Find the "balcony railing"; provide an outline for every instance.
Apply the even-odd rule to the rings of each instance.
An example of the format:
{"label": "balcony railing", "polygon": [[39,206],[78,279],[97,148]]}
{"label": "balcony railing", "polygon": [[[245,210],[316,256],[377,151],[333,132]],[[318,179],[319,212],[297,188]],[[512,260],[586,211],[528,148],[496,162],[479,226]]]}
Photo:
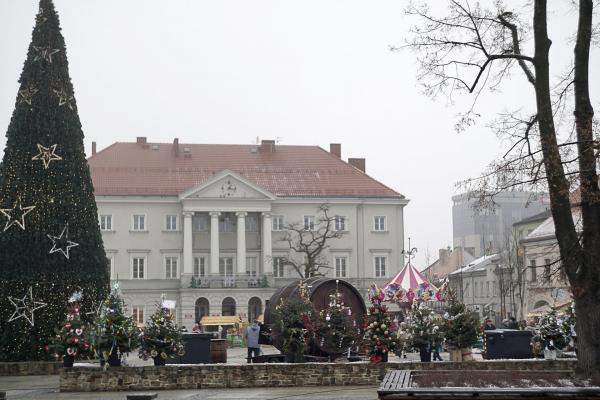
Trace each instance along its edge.
{"label": "balcony railing", "polygon": [[268,280],[266,276],[248,276],[243,275],[239,276],[213,276],[207,277],[203,276],[199,277],[191,277],[189,287],[192,288],[264,288],[273,286]]}

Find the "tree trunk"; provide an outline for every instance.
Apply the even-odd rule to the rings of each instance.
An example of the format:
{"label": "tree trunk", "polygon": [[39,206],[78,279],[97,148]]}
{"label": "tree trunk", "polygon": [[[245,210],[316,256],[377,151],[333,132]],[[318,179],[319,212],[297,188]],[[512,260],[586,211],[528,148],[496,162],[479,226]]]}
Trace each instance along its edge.
{"label": "tree trunk", "polygon": [[589,57],[592,29],[593,0],[580,0],[578,29],[575,50],[575,77],[574,81],[575,95],[575,119],[578,147],[580,188],[580,206],[582,221],[581,243],[583,250],[576,269],[572,268],[566,270],[573,292],[577,317],[577,323],[579,370],[586,375],[593,375],[594,380],[600,381],[600,316],[600,240],[600,190],[598,186],[598,176],[596,170],[596,160],[594,155],[592,121],[594,113],[589,96]]}

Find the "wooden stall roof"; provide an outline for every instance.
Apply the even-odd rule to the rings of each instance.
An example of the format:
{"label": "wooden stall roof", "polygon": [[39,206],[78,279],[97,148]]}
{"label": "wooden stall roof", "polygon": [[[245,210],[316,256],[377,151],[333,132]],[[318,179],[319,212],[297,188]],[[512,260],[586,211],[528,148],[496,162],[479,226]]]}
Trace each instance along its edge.
{"label": "wooden stall roof", "polygon": [[201,325],[206,326],[229,325],[233,325],[238,324],[242,322],[241,318],[238,316],[205,316],[200,321]]}

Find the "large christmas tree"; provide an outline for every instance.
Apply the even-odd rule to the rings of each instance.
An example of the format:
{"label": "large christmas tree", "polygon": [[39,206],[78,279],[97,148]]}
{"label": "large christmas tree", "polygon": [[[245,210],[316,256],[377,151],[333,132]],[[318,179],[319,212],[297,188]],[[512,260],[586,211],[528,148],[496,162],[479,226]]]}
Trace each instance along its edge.
{"label": "large christmas tree", "polygon": [[97,220],[97,211],[90,174],[84,152],[83,134],[68,70],[65,43],[60,31],[59,20],[51,0],[41,0],[39,11],[21,78],[14,112],[6,134],[7,142],[0,170],[0,287],[0,361],[15,361],[45,359],[48,355],[43,349],[66,314],[69,295],[76,291],[82,292],[81,309],[83,318],[107,295],[109,281],[107,263]]}

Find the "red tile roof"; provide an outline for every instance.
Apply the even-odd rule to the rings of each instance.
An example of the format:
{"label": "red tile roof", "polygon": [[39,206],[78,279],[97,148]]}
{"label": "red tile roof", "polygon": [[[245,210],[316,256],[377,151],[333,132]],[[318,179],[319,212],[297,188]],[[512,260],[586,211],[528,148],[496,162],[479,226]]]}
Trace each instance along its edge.
{"label": "red tile roof", "polygon": [[[233,171],[249,181],[279,197],[370,197],[403,199],[404,196],[370,177],[358,169],[317,146],[301,146],[277,145],[274,152],[264,151],[257,145],[185,144],[178,144],[179,154],[175,155],[173,143],[114,143],[88,159],[96,195],[177,195],[207,181],[213,176],[226,169]],[[187,147],[192,157],[186,157],[184,152]]]}

